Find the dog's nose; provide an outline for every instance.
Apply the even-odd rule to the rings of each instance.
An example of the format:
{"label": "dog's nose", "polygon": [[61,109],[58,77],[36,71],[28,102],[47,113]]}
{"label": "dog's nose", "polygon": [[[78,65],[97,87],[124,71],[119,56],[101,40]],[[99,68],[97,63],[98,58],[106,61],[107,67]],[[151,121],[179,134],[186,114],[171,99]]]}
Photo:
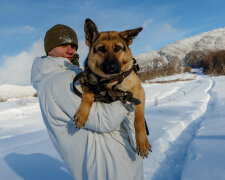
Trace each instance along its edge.
{"label": "dog's nose", "polygon": [[107,64],[106,69],[109,74],[113,74],[118,73],[119,69],[118,65],[114,63],[109,63],[111,64]]}

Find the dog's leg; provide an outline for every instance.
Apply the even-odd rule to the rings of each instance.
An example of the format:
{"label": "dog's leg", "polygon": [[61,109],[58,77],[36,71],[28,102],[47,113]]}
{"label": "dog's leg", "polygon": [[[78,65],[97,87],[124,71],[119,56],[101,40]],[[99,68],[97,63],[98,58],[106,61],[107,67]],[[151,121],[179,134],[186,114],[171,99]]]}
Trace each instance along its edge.
{"label": "dog's leg", "polygon": [[78,128],[82,128],[85,124],[88,119],[88,118],[90,111],[92,105],[94,101],[94,93],[90,92],[87,87],[82,87],[83,92],[82,97],[81,103],[79,108],[74,118],[75,123]]}
{"label": "dog's leg", "polygon": [[136,98],[141,100],[141,104],[137,105],[136,104],[134,108],[135,112],[135,117],[134,124],[136,136],[137,151],[138,155],[139,153],[143,158],[148,156],[148,153],[150,149],[151,151],[151,147],[148,140],[146,131],[145,126],[144,114],[145,98],[144,91],[142,87],[137,85],[133,92],[133,96]]}

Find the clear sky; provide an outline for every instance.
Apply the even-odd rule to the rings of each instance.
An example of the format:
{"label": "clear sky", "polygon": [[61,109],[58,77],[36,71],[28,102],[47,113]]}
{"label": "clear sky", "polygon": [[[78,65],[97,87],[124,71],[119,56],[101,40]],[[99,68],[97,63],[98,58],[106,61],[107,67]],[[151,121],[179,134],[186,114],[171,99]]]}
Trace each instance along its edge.
{"label": "clear sky", "polygon": [[116,30],[120,31],[135,28],[142,26],[144,29],[134,41],[131,47],[134,56],[135,55],[159,49],[178,40],[218,28],[225,28],[225,1],[221,0],[132,0],[46,0],[0,0],[0,64],[1,66],[3,57],[10,56],[15,56],[24,51],[29,51],[33,44],[38,41],[42,43],[46,31],[55,24],[64,24],[73,28],[77,33],[80,43],[84,38],[83,26],[86,18],[91,18],[97,24],[99,31]]}

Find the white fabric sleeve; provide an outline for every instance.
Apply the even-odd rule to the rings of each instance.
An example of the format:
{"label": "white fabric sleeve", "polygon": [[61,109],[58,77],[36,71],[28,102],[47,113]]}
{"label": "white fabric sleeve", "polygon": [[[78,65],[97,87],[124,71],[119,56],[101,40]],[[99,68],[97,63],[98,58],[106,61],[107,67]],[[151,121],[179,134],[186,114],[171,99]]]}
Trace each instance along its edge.
{"label": "white fabric sleeve", "polygon": [[[85,125],[84,128],[100,132],[108,132],[116,130],[120,128],[121,123],[127,115],[128,111],[127,107],[123,106],[123,104],[119,101],[117,101],[109,104],[97,102],[93,103],[89,116],[88,120]],[[71,73],[71,71],[63,71],[65,72],[58,73],[51,78],[51,82],[46,84],[50,87],[48,93],[52,93],[53,99],[54,97],[55,102],[62,112],[66,114],[70,118],[65,121],[70,123],[74,123],[73,118],[79,107],[82,99],[73,92],[73,83],[74,73]]]}

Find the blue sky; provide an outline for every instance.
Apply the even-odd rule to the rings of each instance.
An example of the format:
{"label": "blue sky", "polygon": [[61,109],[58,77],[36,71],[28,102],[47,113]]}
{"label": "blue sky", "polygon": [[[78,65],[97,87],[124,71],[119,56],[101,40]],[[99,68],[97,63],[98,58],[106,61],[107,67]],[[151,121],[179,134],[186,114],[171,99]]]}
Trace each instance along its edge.
{"label": "blue sky", "polygon": [[178,40],[218,28],[225,28],[225,9],[225,1],[221,0],[145,0],[104,0],[17,0],[0,0],[0,64],[1,66],[3,57],[8,56],[15,56],[24,51],[29,51],[33,44],[38,41],[43,41],[45,33],[49,28],[56,24],[64,24],[73,28],[76,32],[80,41],[84,40],[83,24],[86,18],[91,18],[97,24],[99,31],[116,30],[120,31],[135,28],[140,26],[145,27],[131,46],[134,55],[140,54],[159,49]]}

